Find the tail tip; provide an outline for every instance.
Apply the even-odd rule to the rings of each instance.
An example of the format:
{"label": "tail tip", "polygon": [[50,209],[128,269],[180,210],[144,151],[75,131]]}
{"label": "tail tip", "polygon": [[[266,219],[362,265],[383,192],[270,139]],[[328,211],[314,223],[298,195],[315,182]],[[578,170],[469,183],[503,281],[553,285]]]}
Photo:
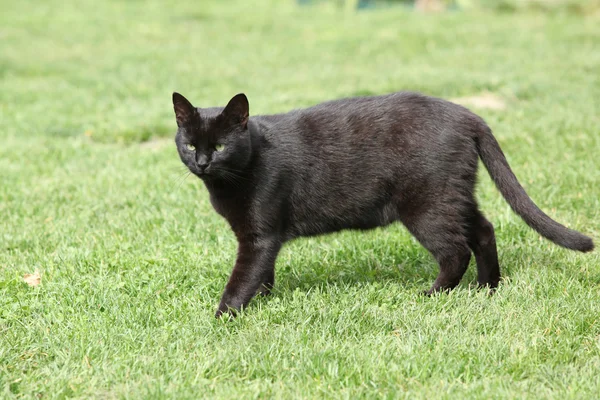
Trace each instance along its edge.
{"label": "tail tip", "polygon": [[582,252],[590,252],[594,250],[594,243],[592,239],[588,237],[584,237],[578,244],[577,249],[578,250]]}

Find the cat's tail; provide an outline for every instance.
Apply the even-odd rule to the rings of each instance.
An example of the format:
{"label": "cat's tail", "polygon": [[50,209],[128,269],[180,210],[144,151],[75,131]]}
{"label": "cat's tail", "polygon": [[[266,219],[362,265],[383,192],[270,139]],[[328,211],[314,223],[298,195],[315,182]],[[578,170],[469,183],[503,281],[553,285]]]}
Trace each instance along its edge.
{"label": "cat's tail", "polygon": [[595,248],[592,239],[574,230],[568,228],[553,220],[541,210],[536,205],[527,194],[512,171],[498,143],[492,134],[487,125],[485,131],[479,135],[476,139],[478,153],[496,186],[513,210],[532,228],[549,240],[563,247],[587,253]]}

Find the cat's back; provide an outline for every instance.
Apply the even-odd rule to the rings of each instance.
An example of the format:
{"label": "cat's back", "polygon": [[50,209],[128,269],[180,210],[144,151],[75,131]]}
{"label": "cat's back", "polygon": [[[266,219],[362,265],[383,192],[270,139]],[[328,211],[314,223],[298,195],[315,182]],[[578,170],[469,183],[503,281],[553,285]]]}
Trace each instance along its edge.
{"label": "cat's back", "polygon": [[324,102],[308,108],[293,110],[286,114],[279,116],[274,128],[278,133],[298,135],[317,141],[330,139],[341,140],[348,138],[354,139],[376,132],[380,134],[389,133],[393,134],[406,133],[422,134],[426,131],[435,131],[436,126],[445,126],[466,120],[475,120],[479,118],[465,108],[442,99],[428,96],[415,92],[404,91],[383,95],[346,98]]}
{"label": "cat's back", "polygon": [[441,99],[414,92],[405,91],[385,95],[357,97],[328,101],[308,108],[295,110],[274,118],[269,130],[273,140],[279,142],[282,148],[294,151],[322,154],[322,150],[334,152],[353,152],[357,145],[372,149],[377,148],[386,152],[393,152],[396,147],[421,146],[428,142],[440,144],[446,140],[445,136],[454,132],[464,131],[465,124],[478,123],[478,117],[463,107]]}
{"label": "cat's back", "polygon": [[401,91],[388,94],[372,96],[351,97],[327,101],[308,108],[292,111],[291,114],[299,117],[312,115],[317,117],[334,116],[338,117],[345,115],[349,116],[356,115],[366,116],[371,115],[379,115],[388,111],[393,110],[397,112],[408,112],[412,113],[433,108],[453,106],[453,104],[442,99],[429,96],[416,92],[406,91]]}

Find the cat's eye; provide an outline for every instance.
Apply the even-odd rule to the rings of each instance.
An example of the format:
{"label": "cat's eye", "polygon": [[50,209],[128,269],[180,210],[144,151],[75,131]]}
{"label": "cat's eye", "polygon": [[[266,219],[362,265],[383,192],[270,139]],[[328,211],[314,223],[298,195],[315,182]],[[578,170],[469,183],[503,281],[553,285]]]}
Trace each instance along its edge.
{"label": "cat's eye", "polygon": [[218,152],[220,152],[224,150],[225,146],[222,144],[216,144],[215,146],[215,150]]}
{"label": "cat's eye", "polygon": [[195,146],[191,144],[187,144],[185,145],[187,149],[187,150],[191,151],[195,151]]}

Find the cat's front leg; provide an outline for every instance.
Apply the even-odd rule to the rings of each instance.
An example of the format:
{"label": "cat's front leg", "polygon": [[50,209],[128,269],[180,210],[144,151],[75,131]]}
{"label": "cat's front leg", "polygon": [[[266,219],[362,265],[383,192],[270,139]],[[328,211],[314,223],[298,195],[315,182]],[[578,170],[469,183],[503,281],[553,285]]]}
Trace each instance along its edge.
{"label": "cat's front leg", "polygon": [[270,295],[271,291],[272,290],[274,286],[275,274],[275,269],[273,268],[259,287],[257,294],[259,294],[262,296],[266,296]]}
{"label": "cat's front leg", "polygon": [[254,237],[248,240],[240,240],[238,247],[238,253],[235,265],[221,299],[219,307],[216,313],[216,317],[220,317],[224,313],[236,314],[234,313],[247,305],[255,294],[266,284],[272,285],[274,276],[274,266],[277,255],[281,247],[281,243],[279,239],[275,237]]}

